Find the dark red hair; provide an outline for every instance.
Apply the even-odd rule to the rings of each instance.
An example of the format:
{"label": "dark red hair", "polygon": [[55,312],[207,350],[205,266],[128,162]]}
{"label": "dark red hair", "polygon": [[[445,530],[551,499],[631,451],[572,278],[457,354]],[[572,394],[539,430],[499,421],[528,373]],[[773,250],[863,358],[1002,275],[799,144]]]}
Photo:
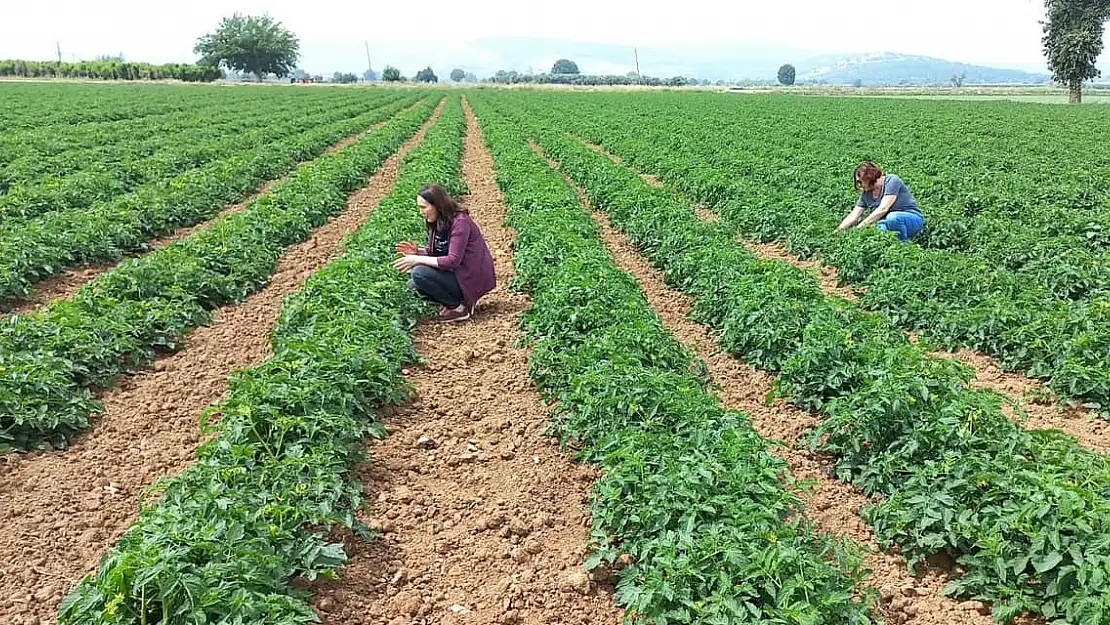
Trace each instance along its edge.
{"label": "dark red hair", "polygon": [[467,209],[458,204],[440,184],[427,184],[419,190],[418,195],[437,209],[437,219],[434,225],[441,232],[449,232],[456,217],[460,213],[466,213]]}
{"label": "dark red hair", "polygon": [[885,174],[877,164],[872,161],[863,161],[855,170],[853,180],[856,189],[859,190],[873,186],[876,181]]}

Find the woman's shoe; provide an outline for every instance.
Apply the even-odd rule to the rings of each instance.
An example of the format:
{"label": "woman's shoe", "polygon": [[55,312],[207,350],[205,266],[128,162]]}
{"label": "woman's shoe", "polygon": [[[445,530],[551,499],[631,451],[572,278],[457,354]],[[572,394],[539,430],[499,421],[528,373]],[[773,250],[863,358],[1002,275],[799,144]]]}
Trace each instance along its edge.
{"label": "woman's shoe", "polygon": [[452,322],[465,321],[471,317],[471,310],[464,305],[458,308],[452,309],[448,309],[438,317],[438,322]]}

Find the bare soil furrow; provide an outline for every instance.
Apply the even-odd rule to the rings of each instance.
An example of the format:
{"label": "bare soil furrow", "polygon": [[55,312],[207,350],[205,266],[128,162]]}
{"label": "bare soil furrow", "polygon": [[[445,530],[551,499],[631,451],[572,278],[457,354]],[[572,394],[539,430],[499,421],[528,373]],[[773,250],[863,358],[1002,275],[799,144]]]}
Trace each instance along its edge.
{"label": "bare soil furrow", "polygon": [[[809,484],[808,489],[798,492],[804,502],[806,516],[813,520],[818,530],[850,539],[867,550],[865,561],[871,572],[869,583],[881,592],[883,615],[889,623],[919,625],[948,625],[955,623],[986,625],[992,622],[988,607],[978,602],[960,602],[942,595],[940,591],[949,579],[941,569],[928,569],[919,576],[910,574],[904,557],[879,550],[871,528],[859,517],[859,511],[872,502],[858,490],[829,476],[827,471],[832,462],[797,446],[800,434],[817,423],[817,417],[779,400],[768,406],[766,398],[772,389],[774,376],[754,369],[728,355],[714,342],[710,329],[689,319],[692,302],[687,296],[666,286],[662,272],[654,268],[625,236],[613,228],[606,212],[594,211],[594,216],[607,246],[620,268],[634,276],[672,335],[693,349],[705,363],[724,407],[745,411],[762,437],[784,442],[786,446],[772,451],[787,461],[792,476]],[[567,177],[578,192],[584,206],[591,206],[588,196]],[[558,163],[548,160],[554,169]]]}
{"label": "bare soil furrow", "polygon": [[261,363],[271,354],[270,333],[277,321],[284,296],[298,289],[304,280],[341,254],[343,238],[355,230],[393,187],[403,156],[419,143],[442,109],[437,109],[432,118],[368,180],[367,186],[351,195],[345,211],[314,231],[306,241],[291,247],[281,256],[276,272],[266,286],[240,303],[218,310],[211,324],[190,332],[186,348],[156,361],[151,370],[129,376],[100,397],[105,409],[87,433],[77,437],[66,452],[10,454],[0,460],[0,623],[53,624],[58,604],[80,578],[95,569],[100,558],[126,532],[137,516],[143,491],[160,478],[179,474],[192,463],[201,440],[197,420],[208,407],[226,396],[228,374]]}
{"label": "bare soil furrow", "polygon": [[[1099,417],[1089,410],[1048,401],[1031,401],[1029,398],[1052,397],[1043,383],[1020,373],[1003,371],[995,359],[980,352],[961,348],[955,352],[937,351],[934,356],[958,359],[975,369],[974,387],[994,390],[1006,397],[1010,403],[1006,408],[1007,414],[1030,429],[1058,429],[1076,438],[1079,443],[1100,453],[1110,453],[1110,421]],[[737,236],[737,241],[753,254],[763,259],[786,262],[814,273],[823,292],[852,301],[858,300],[863,290],[851,285],[840,285],[836,268],[811,260],[802,260],[792,254],[778,242],[760,243]],[[718,222],[719,216],[711,210],[700,206],[694,209],[701,221]],[[607,156],[616,164],[623,164],[620,158],[593,144],[583,143],[590,149]],[[641,174],[642,178],[653,186],[661,188],[665,185],[655,176]],[[911,334],[910,338],[916,342],[916,337]]]}
{"label": "bare soil furrow", "polygon": [[528,350],[516,347],[518,317],[530,305],[527,297],[507,291],[512,277],[512,233],[502,228],[506,210],[496,183],[493,161],[484,146],[474,116],[467,105],[468,131],[463,169],[471,193],[463,203],[481,227],[495,259],[499,287],[483,298],[477,317],[463,324],[422,323],[414,332],[415,344],[428,363],[405,372],[415,389],[415,399],[385,419],[391,436],[372,445],[372,459],[357,469],[373,503],[365,519],[384,533],[370,544],[351,541],[352,560],[338,582],[319,587],[315,604],[329,625],[437,623],[618,624],[622,619],[608,588],[599,587],[580,572],[589,535],[588,497],[596,471],[574,462],[541,432],[549,412],[528,378]]}

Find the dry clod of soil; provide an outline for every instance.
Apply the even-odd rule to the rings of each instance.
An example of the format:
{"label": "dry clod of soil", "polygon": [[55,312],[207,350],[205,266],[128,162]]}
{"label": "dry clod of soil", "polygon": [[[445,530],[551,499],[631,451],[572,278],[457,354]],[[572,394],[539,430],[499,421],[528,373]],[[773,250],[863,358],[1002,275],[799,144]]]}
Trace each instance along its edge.
{"label": "dry clod of soil", "polygon": [[563,589],[576,592],[585,595],[590,593],[591,587],[591,580],[588,574],[580,571],[576,571],[566,576],[563,581]]}

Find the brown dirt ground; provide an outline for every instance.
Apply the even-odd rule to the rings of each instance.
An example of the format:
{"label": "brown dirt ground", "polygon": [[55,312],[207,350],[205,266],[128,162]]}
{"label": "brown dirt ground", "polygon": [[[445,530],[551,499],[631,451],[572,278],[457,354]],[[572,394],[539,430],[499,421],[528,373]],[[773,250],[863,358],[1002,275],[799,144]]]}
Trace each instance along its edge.
{"label": "brown dirt ground", "polygon": [[[1080,444],[1101,453],[1110,453],[1110,422],[1099,417],[1090,410],[1056,403],[1037,403],[1025,399],[1030,394],[1044,393],[1047,389],[1043,383],[1020,373],[1003,371],[994,359],[982,353],[961,348],[955,352],[934,352],[934,356],[958,359],[974,368],[976,373],[972,386],[993,390],[1001,394],[1011,402],[1005,409],[1010,417],[1031,429],[1058,429],[1076,438]],[[783,261],[813,272],[824,293],[853,301],[858,300],[861,290],[851,285],[839,285],[836,268],[815,261],[799,259],[778,242],[760,243],[740,237],[736,239],[749,251],[763,259]],[[720,218],[714,211],[698,205],[694,210],[702,221],[715,222]],[[590,149],[607,156],[615,163],[621,164],[621,159],[598,146],[584,143]],[[641,173],[642,178],[651,185],[662,188],[664,184],[656,177]]]}
{"label": "brown dirt ground", "polygon": [[153,370],[130,375],[100,397],[106,410],[96,418],[90,431],[78,437],[66,452],[10,454],[0,459],[0,622],[15,625],[55,623],[57,605],[81,577],[94,571],[102,555],[117,542],[136,519],[141,491],[158,479],[179,474],[193,461],[200,443],[198,418],[208,406],[226,397],[228,375],[235,370],[259,364],[271,354],[270,331],[276,324],[284,296],[297,290],[304,280],[342,253],[342,239],[357,228],[393,187],[404,154],[417,145],[442,109],[437,109],[433,118],[368,180],[367,186],[351,195],[347,210],[313,232],[307,240],[286,250],[267,286],[238,304],[218,310],[212,323],[191,332],[185,349],[155,361]]}
{"label": "brown dirt ground", "polygon": [[[68,269],[59,274],[47,278],[37,283],[28,297],[15,300],[11,306],[10,314],[28,314],[40,307],[55,301],[71,297],[86,284],[98,276],[116,267],[118,261]],[[252,195],[238,203],[227,206],[211,218],[195,225],[178,229],[166,236],[153,240],[150,244],[150,249],[161,248],[193,235],[209,228],[215,223],[228,216],[242,211],[291,175],[293,170],[286,175],[267,181]],[[358,141],[387,122],[382,121],[359,133],[343,139],[325,150],[324,154],[334,153]]]}
{"label": "brown dirt ground", "polygon": [[716,213],[703,206],[699,205],[694,207],[695,213],[701,221],[709,223],[715,223],[719,221],[719,215]]}
{"label": "brown dirt ground", "polygon": [[[620,268],[634,276],[668,329],[676,338],[692,348],[705,361],[724,408],[741,410],[750,415],[757,431],[766,438],[785,442],[788,447],[774,451],[787,462],[794,478],[810,483],[808,489],[799,493],[804,500],[806,517],[813,520],[818,530],[850,539],[867,550],[865,561],[871,572],[867,583],[881,592],[881,613],[889,623],[915,625],[990,624],[989,608],[978,602],[962,602],[939,594],[948,579],[944,571],[932,567],[919,577],[910,574],[904,557],[881,551],[875,542],[873,532],[859,516],[859,511],[871,502],[859,490],[832,478],[825,471],[831,462],[795,445],[803,431],[819,421],[816,417],[779,400],[768,406],[765,399],[772,388],[774,376],[754,369],[730,356],[717,346],[710,329],[688,319],[693,303],[687,296],[666,286],[662,272],[654,268],[625,236],[613,228],[606,213],[594,211],[594,215],[609,249]],[[590,200],[568,177],[567,182],[576,188],[584,206],[590,206]],[[559,165],[549,160],[553,168]]]}
{"label": "brown dirt ground", "polygon": [[597,471],[576,463],[540,432],[548,420],[547,408],[528,378],[528,350],[517,347],[519,315],[529,306],[529,298],[506,290],[512,278],[512,233],[502,227],[506,211],[497,186],[492,158],[484,147],[477,124],[467,104],[468,127],[463,172],[472,194],[463,202],[482,229],[494,257],[499,285],[483,299],[477,317],[463,324],[421,323],[414,332],[415,344],[428,363],[405,372],[415,389],[415,399],[385,417],[391,436],[372,445],[373,459],[356,468],[372,503],[363,519],[384,533],[370,544],[349,540],[348,551],[354,554],[340,581],[318,586],[314,604],[328,625],[506,623],[619,624],[622,614],[613,604],[610,588],[593,583],[581,571],[589,534],[588,497]]}

